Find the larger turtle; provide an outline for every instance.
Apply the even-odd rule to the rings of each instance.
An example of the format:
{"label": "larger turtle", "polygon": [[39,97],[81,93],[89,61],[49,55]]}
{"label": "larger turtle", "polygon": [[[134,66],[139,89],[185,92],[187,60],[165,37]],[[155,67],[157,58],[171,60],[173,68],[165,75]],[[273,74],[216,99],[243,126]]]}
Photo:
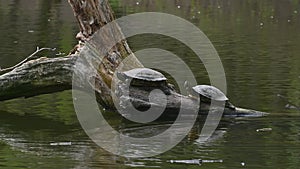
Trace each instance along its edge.
{"label": "larger turtle", "polygon": [[136,68],[131,70],[119,73],[117,75],[119,79],[125,82],[129,82],[130,84],[130,86],[136,87],[140,87],[146,89],[150,88],[153,89],[155,88],[160,89],[166,94],[170,94],[170,89],[168,86],[167,82],[167,78],[161,73],[152,69],[146,68]]}
{"label": "larger turtle", "polygon": [[[219,102],[225,102],[225,106],[226,108],[235,109],[235,106],[229,102],[229,100],[223,92],[217,88],[213,86],[207,85],[198,85],[191,88],[192,90],[191,95],[199,95],[200,97],[201,102],[208,103],[210,103],[212,99],[213,100]],[[185,85],[186,87],[186,82]]]}

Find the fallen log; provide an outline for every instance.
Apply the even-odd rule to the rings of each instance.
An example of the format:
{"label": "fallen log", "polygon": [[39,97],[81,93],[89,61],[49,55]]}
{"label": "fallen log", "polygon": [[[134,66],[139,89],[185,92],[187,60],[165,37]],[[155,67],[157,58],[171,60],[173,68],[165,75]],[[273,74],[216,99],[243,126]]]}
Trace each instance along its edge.
{"label": "fallen log", "polygon": [[[22,97],[26,98],[36,96],[41,94],[45,94],[72,89],[72,77],[75,68],[77,72],[81,72],[82,76],[87,79],[81,79],[78,81],[87,81],[96,74],[96,71],[84,65],[84,64],[79,67],[74,67],[75,64],[78,57],[77,55],[71,55],[66,57],[52,58],[45,58],[45,57],[30,61],[18,67],[12,71],[0,76],[0,101],[2,101]],[[173,91],[168,97],[169,101],[166,110],[168,113],[175,112],[183,106],[189,109],[193,110],[197,103],[196,101],[189,97],[181,95]],[[158,106],[148,101],[149,92],[141,89],[136,89],[129,99],[130,99],[133,105],[138,109],[146,109],[152,106]],[[110,102],[107,102],[108,99],[104,99],[105,95],[110,97],[110,92],[108,88],[98,86],[107,86],[98,78],[96,90],[98,101],[106,108],[111,109],[115,109]],[[239,108],[233,110],[225,108],[224,115],[233,116],[264,116],[263,112]],[[209,109],[208,105],[206,106],[202,106],[200,113],[205,114]],[[84,90],[84,85],[80,85],[75,88]],[[107,94],[103,94],[104,91]]]}
{"label": "fallen log", "polygon": [[[23,97],[29,97],[72,89],[72,78],[75,71],[80,75],[75,87],[76,89],[84,91],[87,84],[95,90],[97,100],[103,107],[114,110],[116,109],[111,94],[111,85],[114,73],[123,59],[130,55],[131,59],[126,69],[141,67],[143,66],[134,55],[128,46],[126,40],[116,43],[110,50],[103,53],[100,48],[96,48],[99,53],[98,58],[94,59],[92,63],[83,60],[82,64],[78,64],[77,59],[84,59],[83,55],[88,55],[90,48],[85,46],[85,42],[93,41],[93,43],[103,44],[115,41],[116,36],[122,35],[121,31],[118,27],[114,27],[110,30],[105,30],[99,43],[91,38],[100,28],[114,20],[113,13],[107,0],[69,0],[79,24],[80,30],[77,36],[80,42],[71,53],[68,57],[48,58],[43,57],[38,59],[28,61],[16,67],[12,70],[0,76],[0,101]],[[174,91],[166,97],[169,101],[166,107],[166,112],[174,112],[183,106],[187,109],[193,110],[198,103],[191,98],[180,94]],[[139,109],[146,109],[150,106],[158,106],[149,101],[147,92],[141,88],[135,90],[129,99],[134,106]],[[225,108],[224,115],[237,116],[259,116],[266,115],[262,112],[239,108],[234,110]],[[200,113],[207,113],[209,105],[201,106]],[[81,82],[89,82],[92,81],[93,83],[83,83]],[[215,110],[219,107],[213,107]]]}
{"label": "fallen log", "polygon": [[69,57],[51,58],[46,58],[44,57],[37,59],[29,61],[16,68],[11,71],[0,76],[0,101],[4,101],[21,97],[26,97],[24,98],[35,96],[42,94],[46,94],[71,89],[72,85],[72,73],[74,64],[76,60],[75,56],[67,56]]}

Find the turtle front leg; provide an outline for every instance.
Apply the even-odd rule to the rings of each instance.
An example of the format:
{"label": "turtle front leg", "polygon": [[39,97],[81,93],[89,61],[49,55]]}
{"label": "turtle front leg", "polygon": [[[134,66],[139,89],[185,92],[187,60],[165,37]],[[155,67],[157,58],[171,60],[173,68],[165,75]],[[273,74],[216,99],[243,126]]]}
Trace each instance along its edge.
{"label": "turtle front leg", "polygon": [[228,101],[226,101],[225,106],[225,107],[229,108],[233,110],[237,109],[236,108],[233,104]]}

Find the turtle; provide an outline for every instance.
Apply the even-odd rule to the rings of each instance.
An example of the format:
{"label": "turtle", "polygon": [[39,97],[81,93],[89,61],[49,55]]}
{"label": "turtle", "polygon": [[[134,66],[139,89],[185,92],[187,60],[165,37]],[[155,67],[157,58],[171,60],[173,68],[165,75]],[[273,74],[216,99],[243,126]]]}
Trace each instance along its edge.
{"label": "turtle", "polygon": [[[219,102],[224,102],[225,100],[225,107],[228,108],[235,110],[235,106],[229,102],[229,100],[225,94],[222,91],[215,87],[210,85],[197,85],[193,87],[192,86],[192,91],[190,95],[194,96],[199,94],[201,102],[208,103],[212,102],[210,101],[213,100]],[[187,88],[187,83],[185,83],[185,87]]]}
{"label": "turtle", "polygon": [[167,83],[167,78],[161,73],[155,70],[147,68],[137,68],[127,71],[123,72],[119,72],[117,73],[117,77],[122,81],[126,82],[130,82],[130,86],[135,87],[140,87],[146,89],[155,89],[153,88],[161,89],[165,94],[169,95],[170,93],[170,89]]}

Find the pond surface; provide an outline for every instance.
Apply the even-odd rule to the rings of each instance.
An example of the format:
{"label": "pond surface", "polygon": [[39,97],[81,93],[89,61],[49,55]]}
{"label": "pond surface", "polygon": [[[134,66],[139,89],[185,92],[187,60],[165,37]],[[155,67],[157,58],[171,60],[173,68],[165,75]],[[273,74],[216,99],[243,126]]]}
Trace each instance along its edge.
{"label": "pond surface", "polygon": [[[132,13],[150,11],[170,13],[188,20],[201,29],[212,42],[220,56],[226,72],[228,97],[237,106],[264,111],[271,113],[267,117],[255,118],[223,119],[213,137],[205,144],[198,142],[201,122],[197,122],[190,135],[170,151],[155,157],[138,159],[127,159],[110,154],[93,143],[81,128],[74,111],[71,92],[69,91],[26,99],[18,99],[0,103],[0,168],[231,168],[292,168],[299,168],[300,162],[300,111],[294,107],[300,105],[300,1],[296,0],[290,1],[275,0],[271,1],[251,0],[247,1],[231,0],[201,0],[197,1],[187,0],[182,1],[172,0],[134,0],[111,0],[111,4],[118,18]],[[76,43],[75,37],[78,28],[71,9],[66,1],[60,0],[52,1],[42,0],[14,0],[10,1],[0,0],[0,36],[2,41],[0,45],[0,67],[6,67],[11,66],[19,62],[34,51],[37,46],[44,47],[54,47],[58,49],[57,53],[44,52],[40,55],[54,56],[60,53],[68,53]],[[154,47],[161,47],[177,54],[189,65],[197,78],[198,83],[204,84],[210,83],[205,70],[201,65],[194,65],[195,58],[186,47],[165,37],[157,36],[152,37],[147,35],[130,38],[129,43],[134,51],[145,48]],[[129,134],[133,132],[146,136],[153,131],[168,127],[171,123],[165,122],[159,124],[135,126],[125,125],[117,118],[112,116],[107,119],[111,124]],[[205,163],[201,166],[189,164],[171,164],[169,160],[190,160],[192,159],[215,160],[223,160],[223,163]],[[272,128],[271,132],[256,132],[261,128]]]}

